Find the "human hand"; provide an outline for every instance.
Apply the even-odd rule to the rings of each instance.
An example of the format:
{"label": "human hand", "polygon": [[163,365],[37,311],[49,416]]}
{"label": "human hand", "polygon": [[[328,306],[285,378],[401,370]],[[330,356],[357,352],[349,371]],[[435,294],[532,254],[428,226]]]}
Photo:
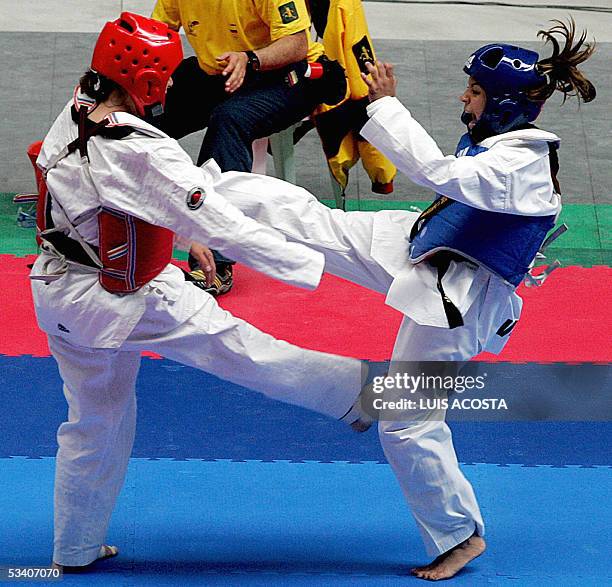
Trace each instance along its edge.
{"label": "human hand", "polygon": [[196,259],[206,278],[206,286],[210,287],[213,283],[216,273],[216,267],[212,251],[207,247],[201,244],[194,242],[191,243],[190,254]]}
{"label": "human hand", "polygon": [[225,84],[225,91],[229,93],[233,93],[239,89],[242,85],[247,72],[247,68],[248,58],[245,52],[227,52],[215,57],[219,64],[226,63],[224,70],[222,71],[222,75],[227,77]]}
{"label": "human hand", "polygon": [[368,87],[368,97],[370,102],[386,96],[396,96],[396,91],[397,81],[393,72],[393,65],[389,63],[384,63],[376,60],[375,65],[367,61],[365,65],[368,71],[369,75],[362,73],[361,76]]}

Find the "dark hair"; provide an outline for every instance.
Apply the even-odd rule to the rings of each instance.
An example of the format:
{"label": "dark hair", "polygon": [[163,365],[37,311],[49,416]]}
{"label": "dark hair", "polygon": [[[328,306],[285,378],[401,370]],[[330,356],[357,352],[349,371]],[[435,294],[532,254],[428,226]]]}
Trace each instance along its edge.
{"label": "dark hair", "polygon": [[89,69],[84,74],[80,79],[79,85],[82,92],[97,102],[103,102],[115,91],[119,92],[121,96],[125,96],[126,92],[120,85],[101,74]]}
{"label": "dark hair", "polygon": [[[575,41],[576,30],[574,20],[570,17],[568,25],[558,20],[551,21],[557,24],[548,30],[540,30],[537,35],[546,42],[552,44],[553,52],[551,56],[538,62],[536,66],[540,74],[546,76],[547,81],[543,86],[533,89],[529,92],[529,98],[536,101],[543,101],[547,99],[557,90],[564,94],[564,103],[568,96],[574,96],[586,103],[592,101],[596,95],[595,87],[577,67],[586,60],[594,53],[596,43],[585,43],[587,32],[583,31],[577,41]],[[563,49],[555,35],[559,36],[564,43]]]}

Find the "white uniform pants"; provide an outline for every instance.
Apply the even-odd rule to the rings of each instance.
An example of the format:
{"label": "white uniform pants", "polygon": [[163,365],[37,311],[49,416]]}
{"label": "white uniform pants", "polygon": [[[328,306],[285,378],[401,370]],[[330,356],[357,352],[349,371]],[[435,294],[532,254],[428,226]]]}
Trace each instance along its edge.
{"label": "white uniform pants", "polygon": [[340,419],[352,406],[361,390],[363,365],[361,361],[303,349],[273,338],[220,308],[212,297],[187,283],[184,294],[199,299],[191,305],[200,309],[188,319],[179,323],[164,310],[166,301],[161,293],[152,288],[147,295],[147,308],[143,317],[120,349],[94,349],[76,346],[55,335],[49,335],[50,348],[59,366],[69,407],[68,421],[59,427],[55,488],[55,521],[54,562],[69,566],[86,565],[95,559],[104,541],[110,516],[123,483],[134,437],[136,414],[135,383],[140,363],[140,351],[146,349],[258,391],[273,399],[300,406]]}
{"label": "white uniform pants", "polygon": [[[444,420],[444,412],[408,422],[379,421],[379,435],[385,454],[397,477],[415,518],[429,555],[436,556],[447,551],[468,538],[476,531],[483,536],[484,526],[473,489],[459,468],[449,429]],[[282,232],[289,238],[308,245],[326,256],[326,271],[385,294],[394,279],[371,256],[374,213],[331,210],[319,203],[300,188],[288,186],[282,196],[266,188],[253,177],[242,186],[229,185],[218,190],[247,215]],[[467,361],[481,351],[477,332],[485,323],[498,328],[501,324],[495,315],[507,305],[507,299],[494,300],[486,296],[486,288],[464,317],[465,326],[453,329],[419,325],[408,317],[404,318],[397,336],[392,358],[391,373],[395,369],[393,361]]]}

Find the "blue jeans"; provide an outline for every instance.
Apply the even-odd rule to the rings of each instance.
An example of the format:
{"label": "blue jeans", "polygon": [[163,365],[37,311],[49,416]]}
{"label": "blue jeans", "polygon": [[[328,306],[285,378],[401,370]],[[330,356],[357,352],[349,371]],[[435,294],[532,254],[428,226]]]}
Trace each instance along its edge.
{"label": "blue jeans", "polygon": [[[198,166],[210,158],[214,159],[223,171],[237,171],[250,172],[252,168],[252,142],[285,129],[309,115],[321,101],[315,83],[303,77],[307,62],[299,62],[280,70],[248,74],[241,88],[232,95],[224,91],[225,78],[220,75],[208,75],[200,67],[195,57],[189,57],[180,64],[173,76],[173,85],[168,91],[164,114],[154,119],[153,124],[174,138],[180,138],[194,132],[207,128],[197,162]],[[287,82],[290,71],[296,72],[298,81],[293,86]]]}

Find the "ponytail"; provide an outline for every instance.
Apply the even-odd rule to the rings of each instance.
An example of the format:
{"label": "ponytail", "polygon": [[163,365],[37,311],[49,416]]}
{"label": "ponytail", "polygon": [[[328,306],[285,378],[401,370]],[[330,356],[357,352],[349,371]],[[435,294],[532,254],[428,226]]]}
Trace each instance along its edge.
{"label": "ponytail", "polygon": [[118,91],[121,96],[126,94],[122,87],[115,82],[89,68],[80,79],[79,85],[82,92],[94,100],[98,103],[106,101],[113,92],[114,91]]}
{"label": "ponytail", "polygon": [[[585,103],[593,100],[597,94],[593,85],[577,67],[586,60],[594,53],[595,43],[586,43],[586,31],[583,31],[577,41],[574,40],[576,33],[574,21],[571,17],[568,24],[556,20],[552,21],[557,24],[548,30],[540,30],[537,35],[547,43],[552,43],[553,51],[551,56],[538,62],[536,66],[539,73],[546,77],[547,82],[542,86],[529,90],[529,99],[536,101],[545,101],[557,90],[564,94],[564,103],[568,96],[576,96]],[[560,39],[564,46],[560,47]]]}

